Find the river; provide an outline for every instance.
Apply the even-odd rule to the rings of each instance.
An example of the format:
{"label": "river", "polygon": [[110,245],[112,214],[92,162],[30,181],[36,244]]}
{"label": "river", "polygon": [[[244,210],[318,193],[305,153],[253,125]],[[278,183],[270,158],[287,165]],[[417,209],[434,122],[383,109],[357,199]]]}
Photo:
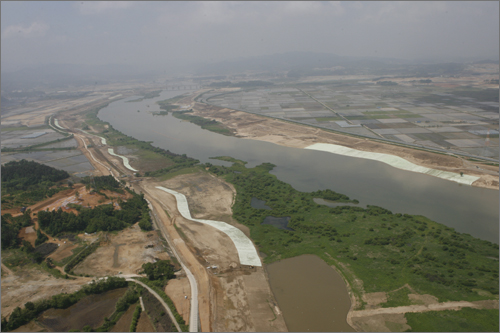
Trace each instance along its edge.
{"label": "river", "polygon": [[230,163],[208,158],[224,155],[247,161],[247,167],[252,167],[264,162],[271,162],[277,166],[272,172],[281,180],[290,184],[299,191],[314,191],[324,189],[330,189],[359,200],[360,205],[376,205],[389,209],[395,213],[403,213],[423,215],[433,220],[454,228],[459,232],[468,233],[476,237],[498,243],[499,225],[499,191],[468,186],[430,176],[397,169],[380,162],[303,149],[286,147],[271,143],[225,136],[202,129],[198,126],[170,116],[154,116],[149,111],[161,111],[155,102],[176,96],[179,91],[163,91],[159,97],[138,102],[125,102],[139,97],[135,96],[114,102],[99,112],[99,118],[110,123],[116,129],[139,140],[152,141],[154,145],[180,154],[184,153],[203,162],[222,165],[230,165]]}

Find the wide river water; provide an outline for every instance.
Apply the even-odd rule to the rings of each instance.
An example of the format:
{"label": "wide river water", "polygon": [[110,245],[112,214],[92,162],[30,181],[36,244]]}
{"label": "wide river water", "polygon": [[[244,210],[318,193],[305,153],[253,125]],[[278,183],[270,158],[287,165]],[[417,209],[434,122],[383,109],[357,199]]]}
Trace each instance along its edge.
{"label": "wide river water", "polygon": [[161,111],[155,102],[176,96],[179,91],[163,91],[159,97],[138,102],[125,102],[138,98],[136,96],[114,102],[100,111],[98,115],[101,120],[109,122],[115,129],[140,140],[151,141],[153,145],[181,154],[186,154],[203,162],[226,165],[231,163],[208,158],[223,155],[247,161],[247,168],[266,162],[271,162],[277,166],[272,172],[281,180],[290,184],[299,191],[315,191],[321,189],[330,189],[360,201],[360,205],[377,205],[398,213],[419,214],[473,236],[498,243],[499,231],[499,191],[468,186],[426,175],[400,170],[380,162],[303,149],[286,147],[266,142],[225,136],[202,129],[198,126],[170,116],[154,116],[149,111]]}

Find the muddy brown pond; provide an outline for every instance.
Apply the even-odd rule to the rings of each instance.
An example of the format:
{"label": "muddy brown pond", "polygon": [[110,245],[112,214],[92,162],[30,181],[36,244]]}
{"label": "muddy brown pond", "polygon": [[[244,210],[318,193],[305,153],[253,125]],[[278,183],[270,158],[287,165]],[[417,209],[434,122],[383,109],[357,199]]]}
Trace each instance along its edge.
{"label": "muddy brown pond", "polygon": [[344,281],[339,273],[315,255],[302,255],[300,256],[279,261],[266,266],[272,290],[283,313],[289,331],[298,331],[305,332],[309,331],[326,332],[351,332],[355,330],[347,324],[346,317],[351,305],[350,298]]}

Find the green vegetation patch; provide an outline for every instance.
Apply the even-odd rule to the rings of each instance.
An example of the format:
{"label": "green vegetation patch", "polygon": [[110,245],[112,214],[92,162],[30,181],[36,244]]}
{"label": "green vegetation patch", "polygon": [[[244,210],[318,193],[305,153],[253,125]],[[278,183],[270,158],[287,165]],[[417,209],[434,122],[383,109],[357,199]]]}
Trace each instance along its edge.
{"label": "green vegetation patch", "polygon": [[12,161],[1,166],[1,179],[2,209],[5,209],[30,205],[52,196],[58,192],[67,188],[60,185],[56,187],[57,183],[71,176],[66,171],[60,170],[32,161],[23,160],[19,161]]}
{"label": "green vegetation patch", "polygon": [[[32,130],[36,128],[25,126],[21,126],[19,127],[2,127],[1,130],[3,132],[19,131],[24,130]],[[47,126],[39,126],[41,127],[36,127],[37,130],[48,129],[50,128]]]}
{"label": "green vegetation patch", "polygon": [[499,332],[499,313],[498,309],[482,309],[464,308],[457,311],[450,310],[440,311],[434,311],[419,313],[406,313],[407,324],[411,327],[411,331],[418,332]]}
{"label": "green vegetation patch", "polygon": [[140,304],[138,304],[135,309],[133,315],[129,331],[131,332],[135,332],[140,315],[142,311],[142,308]]}
{"label": "green vegetation patch", "polygon": [[382,307],[394,307],[408,305],[412,305],[416,303],[414,302],[413,302],[409,299],[408,294],[412,293],[408,288],[404,287],[398,290],[392,291],[387,293],[387,302],[382,304],[381,303]]}
{"label": "green vegetation patch", "polygon": [[181,168],[177,170],[164,173],[156,178],[160,181],[164,181],[175,177],[179,175],[188,174],[199,172],[203,172],[204,170],[199,166],[192,166],[194,167],[189,167]]}
{"label": "green vegetation patch", "polygon": [[[447,301],[490,299],[494,296],[472,290],[479,289],[498,296],[498,261],[491,259],[499,256],[498,245],[463,234],[421,216],[395,213],[381,207],[371,206],[364,208],[353,206],[340,206],[333,208],[314,203],[313,198],[321,198],[343,202],[354,202],[349,197],[328,190],[308,193],[295,190],[292,186],[279,180],[268,172],[275,166],[267,162],[249,170],[238,162],[229,167],[208,165],[209,171],[224,178],[235,186],[237,194],[233,208],[233,217],[250,228],[251,236],[260,251],[268,256],[263,260],[267,263],[304,254],[316,254],[331,265],[336,265],[350,283],[356,295],[361,296],[363,292],[390,292],[408,284],[419,294],[431,294],[438,298],[440,302]],[[287,227],[293,230],[285,230],[261,223],[267,216],[280,217],[290,217]],[[270,210],[255,209],[250,205],[253,197],[263,200]],[[395,296],[388,299],[394,306],[409,304],[403,297]],[[358,288],[353,278],[361,279],[364,284],[364,290]]]}
{"label": "green vegetation patch", "polygon": [[193,111],[189,110],[187,111],[177,111],[173,113],[173,116],[179,119],[185,120],[200,126],[204,129],[221,134],[228,136],[234,135],[234,130],[230,129],[221,123],[215,120],[209,120],[202,117],[197,116],[189,114],[188,113]]}
{"label": "green vegetation patch", "polygon": [[218,156],[216,157],[210,157],[210,159],[215,159],[229,162],[236,163],[244,165],[248,163],[245,161],[239,160],[229,156]]}
{"label": "green vegetation patch", "polygon": [[31,211],[27,209],[22,215],[14,217],[8,213],[1,216],[1,249],[16,248],[20,245],[20,240],[18,237],[19,231],[24,227],[33,225],[30,215]]}

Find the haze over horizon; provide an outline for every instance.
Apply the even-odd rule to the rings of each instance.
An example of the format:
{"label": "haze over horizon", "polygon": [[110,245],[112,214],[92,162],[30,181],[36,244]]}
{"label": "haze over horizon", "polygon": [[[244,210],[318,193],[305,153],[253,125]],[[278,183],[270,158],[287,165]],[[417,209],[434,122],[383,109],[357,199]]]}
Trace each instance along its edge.
{"label": "haze over horizon", "polygon": [[395,58],[411,60],[428,59],[498,59],[499,39],[499,2],[294,2],[136,2],[132,1],[96,2],[45,2],[1,1],[1,67],[4,72],[13,71],[32,66],[51,64],[101,65],[114,64],[135,66],[146,69],[169,70],[198,63],[209,63],[288,52],[307,52],[330,53],[341,56]]}

